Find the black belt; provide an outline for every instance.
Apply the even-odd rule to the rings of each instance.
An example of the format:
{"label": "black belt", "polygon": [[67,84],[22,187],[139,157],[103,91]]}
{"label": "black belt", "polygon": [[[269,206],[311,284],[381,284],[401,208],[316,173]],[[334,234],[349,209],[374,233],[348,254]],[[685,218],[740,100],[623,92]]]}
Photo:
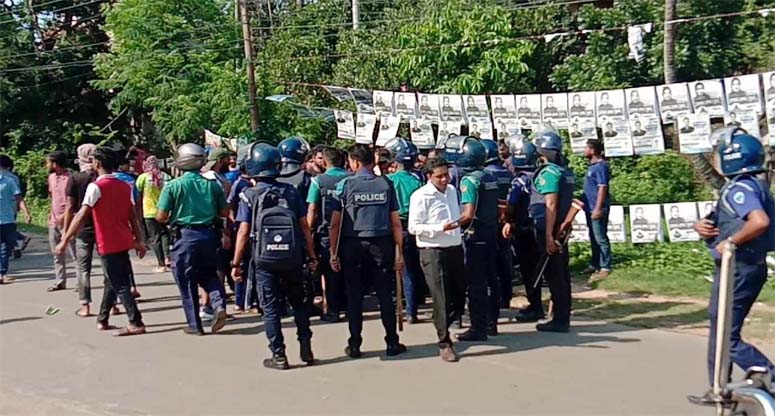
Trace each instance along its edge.
{"label": "black belt", "polygon": [[418,247],[418,249],[423,250],[432,250],[445,251],[462,248],[462,246],[460,245],[455,245],[457,246],[439,247]]}
{"label": "black belt", "polygon": [[215,224],[203,224],[181,225],[177,225],[176,223],[175,227],[182,229],[197,230],[201,230],[216,229],[216,228]]}

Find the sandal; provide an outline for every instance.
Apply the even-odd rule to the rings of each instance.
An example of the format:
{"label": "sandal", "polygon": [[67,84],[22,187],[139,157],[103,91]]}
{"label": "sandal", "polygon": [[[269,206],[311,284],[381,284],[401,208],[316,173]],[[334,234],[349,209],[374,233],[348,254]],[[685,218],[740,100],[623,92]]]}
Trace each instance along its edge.
{"label": "sandal", "polygon": [[117,328],[116,327],[108,324],[109,323],[98,323],[97,326],[97,330],[101,331],[105,331],[113,329]]}
{"label": "sandal", "polygon": [[91,317],[95,316],[91,313],[83,314],[81,313],[81,309],[77,309],[74,313],[77,317],[84,318]]}
{"label": "sandal", "polygon": [[120,309],[116,306],[113,306],[113,307],[111,311],[111,315],[115,316],[116,315],[120,315],[121,313]]}
{"label": "sandal", "polygon": [[66,288],[67,287],[63,284],[58,284],[47,288],[47,292],[52,292],[56,291],[65,290]]}
{"label": "sandal", "polygon": [[129,336],[136,335],[145,334],[146,330],[144,326],[134,327],[136,326],[126,326],[128,327],[121,328],[113,332],[111,336],[118,337]]}

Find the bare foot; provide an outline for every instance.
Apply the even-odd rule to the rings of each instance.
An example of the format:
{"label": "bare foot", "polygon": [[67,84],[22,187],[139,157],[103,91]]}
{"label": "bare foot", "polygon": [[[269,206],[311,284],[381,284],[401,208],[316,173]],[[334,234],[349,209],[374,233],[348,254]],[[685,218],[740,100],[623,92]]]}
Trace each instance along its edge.
{"label": "bare foot", "polygon": [[86,305],[82,305],[80,309],[75,312],[75,315],[79,317],[84,317],[82,318],[93,316],[90,311],[90,306],[91,305],[87,304]]}

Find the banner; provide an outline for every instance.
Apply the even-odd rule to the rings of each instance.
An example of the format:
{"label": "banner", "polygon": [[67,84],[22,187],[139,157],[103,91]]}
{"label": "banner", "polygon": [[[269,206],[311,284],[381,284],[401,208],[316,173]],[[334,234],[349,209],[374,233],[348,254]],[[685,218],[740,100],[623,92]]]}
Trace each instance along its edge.
{"label": "banner", "polygon": [[350,88],[349,91],[355,101],[358,113],[374,114],[375,111],[371,92],[364,89],[360,89]]}
{"label": "banner", "polygon": [[353,140],[355,139],[355,127],[352,112],[343,110],[334,110],[337,126],[337,137],[339,138]]}
{"label": "banner", "polygon": [[659,104],[663,123],[666,123],[674,122],[676,113],[682,113],[691,112],[691,108],[687,85],[684,83],[676,83],[674,84],[664,85],[658,88],[660,92],[659,99]]}
{"label": "banner", "polygon": [[205,147],[211,149],[223,147],[225,138],[209,130],[205,129],[204,132],[204,137]]}
{"label": "banner", "polygon": [[734,105],[725,115],[724,120],[725,126],[736,126],[745,129],[749,134],[761,139],[761,134],[759,129],[758,116],[755,110],[745,110]]}
{"label": "banner", "polygon": [[373,114],[358,113],[357,116],[356,129],[355,142],[361,144],[373,144],[373,134],[377,120],[377,116]]}
{"label": "banner", "polygon": [[633,145],[634,154],[639,155],[651,155],[664,153],[664,141],[661,122],[659,117],[653,114],[639,114],[637,113],[630,116],[629,122]]}
{"label": "banner", "polygon": [[414,93],[402,92],[395,92],[395,111],[397,116],[403,121],[409,120],[417,117],[417,101]]}
{"label": "banner", "polygon": [[587,223],[586,213],[582,210],[579,210],[575,216],[572,222],[572,226],[571,235],[568,241],[574,243],[584,242],[588,242],[590,241],[588,224]]}
{"label": "banner", "polygon": [[627,241],[626,234],[624,212],[623,206],[610,206],[608,227],[607,234],[610,242],[615,243],[624,243]]}
{"label": "banner", "polygon": [[769,135],[769,146],[775,147],[775,71],[763,74],[763,78],[766,85],[765,91],[767,119]]}
{"label": "banner", "polygon": [[711,124],[709,115],[704,113],[683,113],[677,115],[677,127],[679,146],[679,152],[685,154],[711,153],[713,145],[709,140],[711,132]]}
{"label": "banner", "polygon": [[556,94],[541,94],[542,122],[546,124],[550,124],[557,129],[569,129],[568,97],[568,93],[558,93]]}
{"label": "banner", "polygon": [[497,132],[497,140],[504,140],[510,136],[515,135],[522,132],[521,131],[518,120],[516,119],[502,119],[495,123],[495,128]]}
{"label": "banner", "polygon": [[419,111],[420,117],[429,120],[433,123],[438,124],[441,120],[440,116],[439,107],[439,95],[433,94],[418,94],[419,102]]}
{"label": "banner", "polygon": [[724,82],[727,100],[727,105],[728,111],[738,111],[742,110],[759,112],[763,112],[761,105],[760,82],[758,73],[749,75],[737,76],[725,78]]}
{"label": "banner", "polygon": [[463,124],[464,119],[463,115],[461,95],[441,95],[441,105],[440,110],[442,123],[443,121],[450,122],[450,127],[455,121],[458,125]]}
{"label": "banner", "polygon": [[515,99],[513,95],[491,95],[490,99],[492,106],[492,118],[496,125],[502,123],[504,119],[512,119],[516,120],[516,110]]}
{"label": "banner", "polygon": [[443,121],[439,124],[438,133],[438,139],[447,138],[451,134],[460,135],[461,126],[460,122],[456,121]]}
{"label": "banner", "polygon": [[630,220],[632,239],[632,243],[646,243],[662,241],[660,206],[659,204],[653,204],[649,205],[634,205],[630,206]]}
{"label": "banner", "polygon": [[715,206],[716,202],[714,201],[701,201],[696,203],[697,205],[697,210],[701,218],[707,218],[715,210]]}
{"label": "banner", "polygon": [[514,97],[517,104],[517,117],[519,122],[520,128],[534,130],[536,129],[541,120],[541,98],[540,94],[532,94],[528,95],[518,95]]}
{"label": "banner", "polygon": [[380,118],[380,127],[376,144],[378,146],[384,146],[387,141],[396,137],[398,130],[400,122],[399,118],[395,116],[384,116]]}
{"label": "banner", "polygon": [[669,239],[670,242],[700,241],[699,234],[692,228],[697,221],[697,204],[694,202],[687,202],[683,203],[664,204],[663,209],[667,224]]}
{"label": "banner", "polygon": [[580,92],[578,93],[569,93],[571,100],[569,109],[570,117],[570,122],[569,133],[571,140],[571,146],[574,153],[579,153],[583,152],[586,145],[586,141],[592,139],[598,139],[596,126],[595,105],[595,92]]}
{"label": "banner", "polygon": [[338,87],[334,86],[322,86],[334,98],[339,102],[343,102],[347,101],[354,100],[350,92],[347,88]]}
{"label": "banner", "polygon": [[469,135],[482,139],[487,139],[494,140],[492,124],[490,123],[489,115],[482,118],[469,117],[468,121],[468,125]]}
{"label": "banner", "polygon": [[435,145],[434,135],[431,120],[422,118],[415,118],[410,121],[410,133],[411,141],[420,149],[433,149]]}
{"label": "banner", "polygon": [[475,118],[480,118],[489,117],[489,111],[486,96],[482,95],[464,95],[463,98],[465,102],[465,115],[466,119]]}
{"label": "banner", "polygon": [[725,110],[725,97],[723,91],[723,85],[721,80],[705,80],[703,81],[697,81],[689,83],[690,94],[695,113],[705,113],[712,117],[723,117]]}
{"label": "banner", "polygon": [[377,116],[380,117],[390,116],[394,115],[393,100],[393,91],[374,91],[373,95],[374,99],[374,110]]}
{"label": "banner", "polygon": [[642,118],[646,116],[658,118],[659,116],[656,105],[657,101],[656,90],[654,86],[631,88],[624,91],[627,97],[627,108],[628,114],[631,118],[635,115],[638,115]]}
{"label": "banner", "polygon": [[600,122],[601,118],[609,119],[616,118],[624,118],[625,99],[623,90],[609,90],[605,91],[600,91],[596,92],[597,115],[598,121],[598,125],[603,126]]}

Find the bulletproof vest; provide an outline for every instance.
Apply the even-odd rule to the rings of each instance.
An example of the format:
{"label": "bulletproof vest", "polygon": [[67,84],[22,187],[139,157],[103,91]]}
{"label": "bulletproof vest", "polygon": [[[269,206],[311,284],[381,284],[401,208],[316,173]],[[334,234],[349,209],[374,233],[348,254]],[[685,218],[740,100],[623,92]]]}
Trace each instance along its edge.
{"label": "bulletproof vest", "polygon": [[328,235],[329,231],[331,216],[332,214],[331,205],[334,201],[336,196],[335,192],[338,183],[346,177],[344,176],[333,176],[329,174],[321,174],[316,177],[321,196],[321,202],[320,213],[316,232],[321,235]]}
{"label": "bulletproof vest", "polygon": [[410,172],[412,176],[413,176],[419,180],[424,185],[427,181],[425,176],[421,170],[413,169]]}
{"label": "bulletproof vest", "polygon": [[302,199],[306,202],[306,200],[311,183],[311,176],[303,168],[295,173],[285,176],[281,176],[277,178],[277,182],[288,184],[294,187],[297,191]]}
{"label": "bulletproof vest", "polygon": [[474,218],[469,228],[474,234],[481,229],[490,229],[497,228],[498,224],[498,184],[496,179],[489,173],[481,170],[477,170],[469,173],[463,177],[470,177],[480,184],[477,190],[478,197],[476,202]]}
{"label": "bulletproof vest", "polygon": [[532,173],[530,172],[518,172],[516,177],[512,180],[512,188],[511,192],[520,192],[521,194],[517,202],[516,206],[513,207],[514,217],[514,222],[519,226],[523,228],[529,227],[532,225],[529,211],[529,206],[531,201]]}
{"label": "bulletproof vest", "polygon": [[529,213],[533,220],[535,226],[540,229],[545,229],[545,196],[539,193],[535,185],[535,179],[540,175],[541,171],[549,166],[555,166],[560,170],[561,176],[559,191],[558,211],[555,221],[555,228],[561,224],[570,209],[572,202],[575,189],[575,177],[571,169],[559,165],[551,164],[545,164],[534,173],[531,185],[529,209]]}
{"label": "bulletproof vest", "polygon": [[377,237],[391,235],[390,212],[390,193],[394,191],[387,177],[377,176],[355,175],[347,178],[344,191],[346,199],[342,202],[345,213],[342,219],[342,235],[348,237]]}
{"label": "bulletproof vest", "polygon": [[[757,193],[764,209],[770,220],[770,224],[768,230],[758,237],[737,247],[736,256],[743,258],[763,258],[767,251],[775,250],[775,202],[772,195],[766,185],[754,177],[746,175],[741,175],[728,182],[721,191],[717,205],[716,226],[720,231],[716,241],[726,240],[737,232],[744,226],[745,220],[738,216],[728,200],[728,196],[734,191],[743,188]],[[752,179],[745,181],[741,180],[746,178]]]}
{"label": "bulletproof vest", "polygon": [[494,176],[498,185],[498,198],[501,200],[506,200],[511,187],[513,176],[509,170],[502,166],[498,164],[491,164],[486,166],[484,170]]}

